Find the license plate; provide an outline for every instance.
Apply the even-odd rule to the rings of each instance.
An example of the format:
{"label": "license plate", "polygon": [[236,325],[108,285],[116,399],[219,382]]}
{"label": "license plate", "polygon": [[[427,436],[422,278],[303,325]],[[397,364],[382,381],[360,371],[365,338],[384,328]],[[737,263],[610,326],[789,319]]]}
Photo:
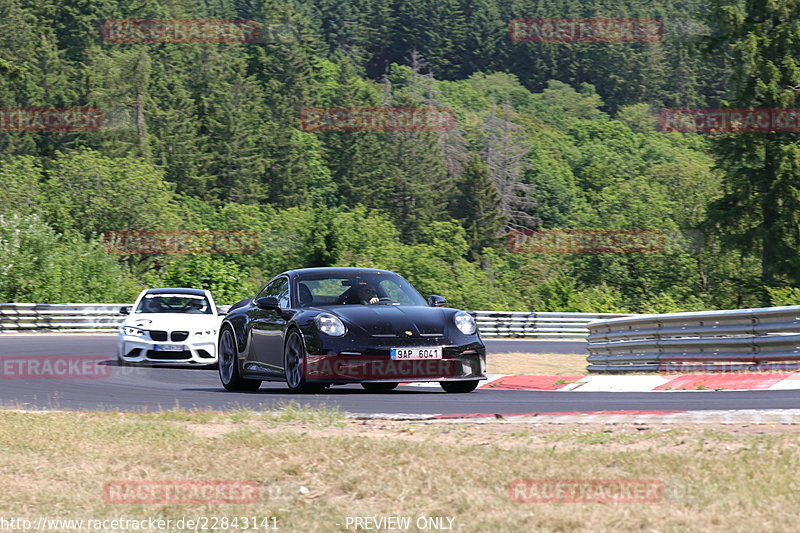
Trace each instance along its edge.
{"label": "license plate", "polygon": [[154,348],[155,351],[175,352],[179,352],[184,351],[184,345],[168,344],[163,344],[161,345],[155,345]]}
{"label": "license plate", "polygon": [[442,359],[442,347],[425,347],[423,348],[391,348],[390,355],[391,359],[396,360],[415,359],[413,360],[426,359]]}

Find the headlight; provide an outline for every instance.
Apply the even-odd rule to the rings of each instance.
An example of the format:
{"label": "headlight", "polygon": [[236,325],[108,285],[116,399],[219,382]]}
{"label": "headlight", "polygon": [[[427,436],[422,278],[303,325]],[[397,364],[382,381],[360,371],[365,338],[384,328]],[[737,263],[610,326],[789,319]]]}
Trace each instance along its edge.
{"label": "headlight", "polygon": [[197,336],[212,336],[216,335],[217,331],[214,329],[210,330],[198,331],[194,333]]}
{"label": "headlight", "polygon": [[330,336],[334,336],[336,337],[344,335],[346,331],[345,327],[341,320],[333,315],[324,313],[316,316],[314,319],[315,323],[320,331]]}
{"label": "headlight", "polygon": [[454,321],[457,328],[463,333],[467,335],[473,335],[477,330],[477,326],[475,321],[473,317],[467,313],[463,311],[458,311],[454,316]]}
{"label": "headlight", "polygon": [[124,334],[128,336],[144,336],[144,330],[132,327],[124,327],[123,330]]}

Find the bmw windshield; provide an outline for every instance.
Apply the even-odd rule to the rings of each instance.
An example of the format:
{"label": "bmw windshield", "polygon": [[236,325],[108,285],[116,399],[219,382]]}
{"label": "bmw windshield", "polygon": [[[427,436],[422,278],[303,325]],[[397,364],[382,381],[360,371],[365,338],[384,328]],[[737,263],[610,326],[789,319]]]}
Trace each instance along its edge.
{"label": "bmw windshield", "polygon": [[139,303],[135,311],[136,314],[159,313],[209,314],[214,314],[207,298],[199,295],[180,293],[173,294],[146,294]]}

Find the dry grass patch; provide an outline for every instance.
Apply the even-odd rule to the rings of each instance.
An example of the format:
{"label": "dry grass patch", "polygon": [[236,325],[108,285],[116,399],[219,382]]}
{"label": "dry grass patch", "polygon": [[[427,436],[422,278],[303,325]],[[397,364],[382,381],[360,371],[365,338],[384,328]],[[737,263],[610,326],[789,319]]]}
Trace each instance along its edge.
{"label": "dry grass patch", "polygon": [[[456,532],[593,531],[790,531],[795,529],[798,488],[796,472],[800,459],[800,428],[793,426],[720,426],[594,425],[577,427],[552,424],[438,424],[344,419],[338,411],[291,408],[277,414],[240,411],[228,414],[173,411],[157,414],[31,414],[0,411],[0,482],[3,486],[0,517],[50,517],[82,519],[213,516],[275,516],[280,530],[311,532],[343,531],[347,516],[454,517]],[[115,504],[104,501],[103,484],[116,480],[235,480],[257,482],[262,491],[258,502],[249,504],[200,505]],[[515,503],[509,499],[508,484],[515,479],[577,480],[646,479],[664,482],[664,498],[657,503]]]}
{"label": "dry grass patch", "polygon": [[487,372],[494,374],[525,375],[587,375],[586,369],[587,363],[585,354],[535,353],[509,353],[495,354],[489,353],[487,357]]}

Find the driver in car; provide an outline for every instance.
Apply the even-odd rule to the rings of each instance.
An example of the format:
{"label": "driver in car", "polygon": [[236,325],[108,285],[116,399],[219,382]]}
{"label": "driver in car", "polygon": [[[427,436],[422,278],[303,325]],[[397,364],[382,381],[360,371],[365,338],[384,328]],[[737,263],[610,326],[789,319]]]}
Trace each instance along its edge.
{"label": "driver in car", "polygon": [[379,299],[375,290],[369,285],[363,282],[359,284],[357,291],[358,297],[361,304],[364,305],[374,304],[379,302]]}

